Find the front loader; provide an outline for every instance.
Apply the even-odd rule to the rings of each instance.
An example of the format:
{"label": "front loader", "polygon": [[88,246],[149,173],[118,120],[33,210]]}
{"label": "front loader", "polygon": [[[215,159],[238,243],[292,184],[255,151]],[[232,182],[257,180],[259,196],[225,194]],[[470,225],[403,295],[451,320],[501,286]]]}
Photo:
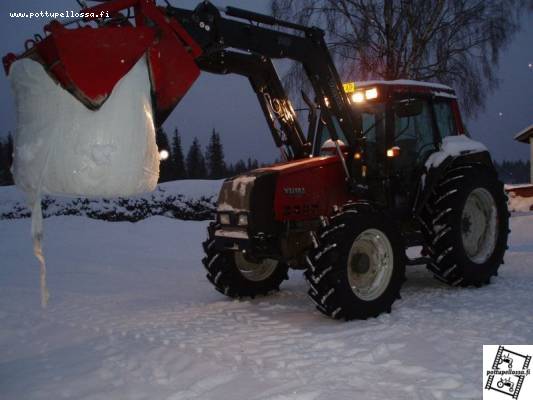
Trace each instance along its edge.
{"label": "front loader", "polygon": [[[2,60],[7,74],[12,63],[21,58],[36,59],[61,86],[89,108],[96,111],[104,103],[118,80],[144,55],[148,62],[152,91],[152,103],[157,127],[162,124],[202,71],[220,74],[237,74],[247,77],[258,99],[283,162],[228,179],[223,184],[218,201],[216,220],[209,225],[203,262],[210,282],[223,294],[237,298],[264,295],[279,289],[290,268],[302,269],[309,283],[309,295],[321,312],[336,319],[365,319],[390,310],[405,280],[405,265],[424,264],[444,283],[457,286],[480,286],[488,283],[503,262],[509,227],[505,194],[486,148],[468,137],[463,124],[454,90],[444,85],[403,80],[342,83],[325,42],[322,30],[231,7],[220,10],[206,0],[192,10],[156,6],[154,0],[114,0],[83,10],[85,18],[64,24],[54,21],[45,27],[46,38],[37,37],[26,42],[26,51],[20,55],[9,54]],[[314,93],[301,93],[309,111],[307,132],[304,132],[273,65],[273,59],[288,59],[301,64]],[[407,247],[421,246],[421,256],[412,260],[405,255]]]}

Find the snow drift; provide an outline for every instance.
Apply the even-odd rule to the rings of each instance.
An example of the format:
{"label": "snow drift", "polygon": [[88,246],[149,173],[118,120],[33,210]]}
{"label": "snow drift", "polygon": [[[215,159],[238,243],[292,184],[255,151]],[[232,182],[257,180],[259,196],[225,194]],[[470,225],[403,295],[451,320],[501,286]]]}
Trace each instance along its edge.
{"label": "snow drift", "polygon": [[[42,198],[42,211],[45,218],[56,216],[79,216],[108,221],[123,221],[136,222],[154,216],[162,216],[184,220],[208,220],[214,218],[218,194],[223,180],[182,180],[162,183],[152,192],[134,196],[109,198],[64,197],[47,195]],[[0,187],[0,220],[27,218],[31,216],[31,211],[27,206],[23,192],[13,185],[6,187]]]}

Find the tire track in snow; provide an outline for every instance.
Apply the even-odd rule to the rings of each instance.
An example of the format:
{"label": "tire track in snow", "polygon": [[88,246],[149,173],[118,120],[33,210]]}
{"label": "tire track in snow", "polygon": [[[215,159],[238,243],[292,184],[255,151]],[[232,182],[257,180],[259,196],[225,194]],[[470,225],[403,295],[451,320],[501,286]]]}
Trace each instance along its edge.
{"label": "tire track in snow", "polygon": [[[304,385],[325,379],[332,384],[356,389],[364,384],[364,379],[352,379],[346,383],[346,376],[356,371],[365,371],[364,376],[376,376],[389,373],[396,376],[398,385],[415,377],[420,383],[417,391],[427,394],[450,390],[443,387],[442,382],[447,382],[447,387],[457,388],[463,384],[460,375],[410,367],[399,361],[406,345],[401,338],[394,338],[393,332],[404,330],[407,336],[417,330],[389,315],[363,323],[336,323],[317,315],[316,321],[326,329],[319,333],[307,331],[299,325],[288,321],[282,314],[294,314],[294,307],[288,313],[286,309],[276,307],[273,315],[272,304],[276,301],[276,297],[263,302],[249,302],[225,301],[208,304],[183,304],[171,309],[166,308],[143,310],[128,315],[116,316],[102,305],[117,302],[111,298],[102,298],[83,301],[65,301],[49,315],[49,321],[96,332],[155,343],[167,348],[175,348],[206,360],[214,359],[233,373],[238,370],[247,369],[257,376],[286,381],[297,381]],[[196,389],[181,393],[192,398],[201,395]],[[78,319],[82,316],[86,316],[80,326]],[[358,344],[355,348],[348,344],[354,341]],[[300,313],[309,313],[308,309],[300,309]],[[220,384],[228,383],[222,379]]]}

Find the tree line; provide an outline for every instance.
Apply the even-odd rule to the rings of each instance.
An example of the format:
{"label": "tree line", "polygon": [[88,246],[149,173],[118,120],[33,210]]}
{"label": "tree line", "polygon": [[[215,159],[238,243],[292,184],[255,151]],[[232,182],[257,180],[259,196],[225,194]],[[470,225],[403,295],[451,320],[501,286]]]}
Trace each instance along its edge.
{"label": "tree line", "polygon": [[[209,142],[204,152],[198,138],[194,139],[185,157],[182,146],[181,137],[177,128],[175,128],[170,140],[162,128],[158,130],[156,140],[159,148],[168,151],[168,158],[160,162],[160,182],[184,179],[220,179],[240,174],[259,167],[258,161],[250,158],[227,164],[225,160],[224,152],[219,133],[213,129]],[[503,182],[510,184],[525,183],[530,181],[530,161],[512,161],[494,162],[498,175]],[[14,183],[10,169],[13,159],[13,139],[11,133],[4,139],[0,138],[0,186],[10,185]]]}
{"label": "tree line", "polygon": [[160,176],[159,181],[163,182],[182,179],[220,179],[236,175],[254,169],[259,168],[260,165],[256,159],[239,160],[234,163],[226,163],[223,146],[219,134],[214,128],[211,134],[209,141],[204,151],[197,137],[195,137],[185,156],[183,150],[181,138],[178,128],[175,128],[170,140],[162,128],[158,129],[156,137],[156,141],[159,149],[168,151],[168,158],[160,161]]}
{"label": "tree line", "polygon": [[[161,127],[157,132],[156,141],[159,149],[167,151],[168,157],[160,162],[160,175],[159,182],[163,182],[184,179],[220,179],[246,172],[260,166],[256,159],[239,160],[234,163],[226,163],[224,151],[219,134],[214,128],[204,152],[198,138],[194,139],[185,156],[179,131],[176,127],[170,139]],[[6,139],[0,138],[0,186],[15,184],[10,170],[13,160],[13,136],[9,133]]]}
{"label": "tree line", "polygon": [[494,162],[495,167],[497,171],[499,177],[504,183],[513,184],[519,184],[526,183],[530,182],[530,161],[525,161],[519,160],[517,161],[512,161]]}

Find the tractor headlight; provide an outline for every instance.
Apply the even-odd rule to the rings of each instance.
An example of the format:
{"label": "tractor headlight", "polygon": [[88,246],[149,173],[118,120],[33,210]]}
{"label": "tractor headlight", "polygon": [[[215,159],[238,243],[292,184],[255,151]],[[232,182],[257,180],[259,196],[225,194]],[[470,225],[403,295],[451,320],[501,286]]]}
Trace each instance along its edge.
{"label": "tractor headlight", "polygon": [[230,225],[230,215],[227,213],[220,213],[219,216],[219,222],[223,225]]}
{"label": "tractor headlight", "polygon": [[238,216],[237,225],[242,226],[247,226],[248,224],[248,215],[246,214],[239,214]]}

